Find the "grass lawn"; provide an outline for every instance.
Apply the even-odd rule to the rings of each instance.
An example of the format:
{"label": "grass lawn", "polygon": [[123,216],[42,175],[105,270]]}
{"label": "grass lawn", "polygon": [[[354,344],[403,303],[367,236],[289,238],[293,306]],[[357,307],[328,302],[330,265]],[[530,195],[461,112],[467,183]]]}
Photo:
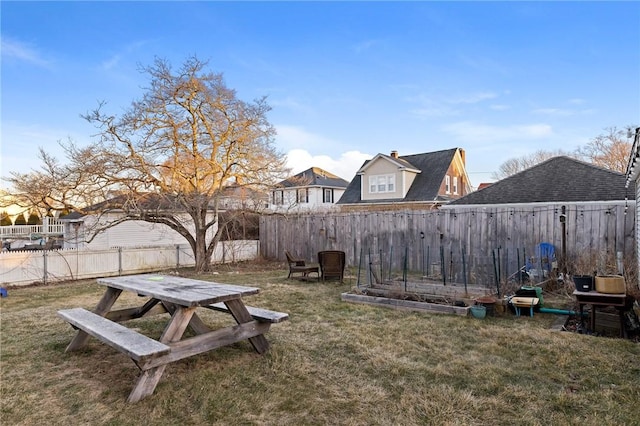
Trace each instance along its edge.
{"label": "grass lawn", "polygon": [[[263,356],[257,355],[246,341],[169,365],[154,394],[135,404],[125,403],[139,370],[126,356],[92,338],[84,351],[63,353],[75,331],[56,315],[56,310],[73,307],[94,308],[104,289],[92,280],[39,287],[9,289],[9,297],[0,300],[0,423],[4,425],[66,425],[89,424],[128,425],[233,425],[237,424],[300,425],[415,425],[429,424],[494,425],[631,425],[640,423],[640,345],[628,340],[589,336],[549,330],[556,316],[546,314],[518,317],[509,315],[478,320],[468,317],[407,312],[342,302],[339,295],[350,289],[349,278],[343,284],[286,280],[287,272],[282,265],[263,264],[248,268],[221,267],[219,274],[200,277],[207,280],[261,287],[261,293],[246,299],[247,304],[290,313],[289,321],[273,325],[267,336],[272,348]],[[158,338],[166,321],[153,317],[132,321],[131,326]],[[210,324],[227,324],[231,316],[207,310],[200,315]],[[118,305],[141,303],[136,295],[123,295]]]}

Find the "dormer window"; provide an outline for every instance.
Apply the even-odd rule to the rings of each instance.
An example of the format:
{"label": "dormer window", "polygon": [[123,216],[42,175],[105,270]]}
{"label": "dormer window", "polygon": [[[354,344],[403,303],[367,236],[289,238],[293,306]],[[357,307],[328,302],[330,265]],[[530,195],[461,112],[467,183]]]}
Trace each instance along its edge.
{"label": "dormer window", "polygon": [[453,178],[453,194],[457,195],[458,193],[458,178],[459,177],[455,176]]}
{"label": "dormer window", "polygon": [[448,175],[446,175],[445,178],[445,192],[446,194],[450,194],[451,192],[451,177]]}
{"label": "dormer window", "polygon": [[388,174],[386,175],[374,175],[369,177],[369,189],[370,193],[391,193],[395,192],[395,174]]}

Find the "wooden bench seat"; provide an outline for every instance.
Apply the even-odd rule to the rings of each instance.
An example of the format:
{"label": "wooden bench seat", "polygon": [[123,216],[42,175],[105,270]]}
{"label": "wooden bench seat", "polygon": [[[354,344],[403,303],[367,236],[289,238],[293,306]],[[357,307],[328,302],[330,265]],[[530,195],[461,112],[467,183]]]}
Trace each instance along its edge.
{"label": "wooden bench seat", "polygon": [[124,353],[137,362],[143,362],[148,359],[170,353],[170,347],[162,343],[94,313],[82,308],[75,308],[71,309],[63,310],[58,311],[59,316],[76,328],[80,329],[117,350]]}
{"label": "wooden bench seat", "polygon": [[[255,320],[259,322],[274,323],[278,323],[288,319],[288,314],[280,312],[267,310],[265,309],[247,306],[246,307],[249,313]],[[217,303],[205,306],[210,309],[222,312],[228,313],[229,311],[227,307],[224,303]]]}

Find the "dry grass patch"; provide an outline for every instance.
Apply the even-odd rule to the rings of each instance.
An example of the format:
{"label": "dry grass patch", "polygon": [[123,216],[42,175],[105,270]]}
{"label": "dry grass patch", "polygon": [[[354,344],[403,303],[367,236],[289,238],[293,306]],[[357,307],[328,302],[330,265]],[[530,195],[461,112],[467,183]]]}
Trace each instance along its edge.
{"label": "dry grass patch", "polygon": [[[464,317],[407,312],[342,302],[339,294],[349,289],[349,284],[288,281],[284,267],[249,270],[225,270],[202,279],[261,287],[261,293],[246,299],[248,304],[290,313],[290,320],[273,326],[267,336],[272,346],[266,355],[258,356],[246,341],[169,365],[153,396],[131,405],[124,402],[139,371],[128,358],[93,339],[85,350],[71,354],[63,353],[74,331],[55,314],[58,309],[79,306],[93,308],[103,291],[92,281],[11,290],[0,306],[0,335],[2,370],[0,411],[2,424],[159,424],[351,425],[426,424],[578,424],[582,425],[635,424],[640,416],[640,364],[640,345],[629,341],[550,331],[551,316],[489,318],[481,321]],[[136,320],[131,325],[153,336],[160,336],[164,322],[151,318]],[[227,324],[229,315],[207,311],[202,314],[207,323]],[[140,303],[136,295],[125,295],[119,303]]]}

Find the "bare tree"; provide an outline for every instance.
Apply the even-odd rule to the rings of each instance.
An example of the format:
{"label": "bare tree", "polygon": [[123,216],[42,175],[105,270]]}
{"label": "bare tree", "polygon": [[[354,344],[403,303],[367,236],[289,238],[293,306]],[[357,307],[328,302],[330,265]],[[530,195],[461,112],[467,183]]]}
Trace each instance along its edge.
{"label": "bare tree", "polygon": [[[65,146],[69,164],[63,165],[42,150],[43,170],[26,174],[13,174],[10,181],[18,193],[43,206],[66,207],[98,215],[116,210],[125,214],[118,219],[96,221],[95,233],[124,220],[142,220],[166,225],[184,237],[193,249],[197,273],[209,270],[212,255],[225,227],[219,222],[221,200],[228,196],[229,188],[243,188],[258,193],[286,175],[284,155],[277,151],[273,142],[275,130],[266,117],[270,109],[264,97],[249,103],[238,99],[235,92],[224,84],[222,74],[205,72],[206,63],[192,56],[175,72],[167,61],[157,58],[153,65],[140,69],[150,77],[150,84],[123,114],[108,114],[104,101],[83,117],[99,129],[99,141],[84,151],[70,144]],[[32,183],[41,185],[35,200]],[[227,220],[233,220],[233,215],[226,215]]]}
{"label": "bare tree", "polygon": [[583,147],[579,147],[577,153],[587,161],[604,168],[622,173],[625,173],[633,142],[629,135],[633,126],[628,126],[624,129],[619,129],[615,127],[606,128],[605,132],[595,137]]}
{"label": "bare tree", "polygon": [[90,205],[104,200],[109,187],[109,181],[105,175],[105,163],[101,153],[101,146],[94,144],[79,148],[72,141],[59,144],[69,162],[64,165],[56,158],[40,148],[38,157],[42,160],[40,169],[31,171],[27,173],[11,172],[6,181],[10,183],[12,190],[10,197],[5,198],[10,202],[27,210],[34,209],[40,212],[42,216],[51,215],[54,211],[61,212],[67,212],[73,210],[83,211],[84,206]]}
{"label": "bare tree", "polygon": [[556,156],[567,156],[588,162],[603,168],[625,173],[633,141],[630,136],[630,131],[635,126],[628,126],[621,130],[615,127],[607,128],[604,133],[595,137],[584,146],[578,148],[572,152],[566,152],[562,150],[550,151],[539,150],[532,154],[510,159],[501,164],[498,171],[492,174],[492,178],[499,180],[517,173]]}
{"label": "bare tree", "polygon": [[499,180],[520,172],[544,161],[557,156],[565,156],[576,157],[575,153],[571,153],[560,150],[553,151],[537,150],[535,153],[507,160],[500,165],[498,171],[493,173],[491,177],[494,179]]}

